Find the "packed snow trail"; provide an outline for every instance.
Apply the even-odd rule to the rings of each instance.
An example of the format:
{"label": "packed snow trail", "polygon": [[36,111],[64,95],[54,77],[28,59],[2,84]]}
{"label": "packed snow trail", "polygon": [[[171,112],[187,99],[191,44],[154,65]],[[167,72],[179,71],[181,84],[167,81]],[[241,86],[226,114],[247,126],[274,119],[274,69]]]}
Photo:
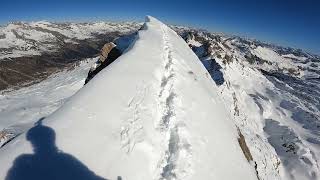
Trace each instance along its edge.
{"label": "packed snow trail", "polygon": [[[164,133],[164,137],[166,137],[166,142],[167,148],[160,160],[161,172],[160,179],[183,179],[190,173],[192,168],[190,160],[191,156],[191,147],[186,138],[185,137],[185,142],[181,142],[182,137],[181,136],[181,131],[187,131],[183,126],[183,122],[178,122],[175,117],[176,113],[175,108],[175,102],[178,96],[175,92],[174,86],[175,78],[175,72],[174,61],[176,61],[173,57],[173,53],[171,49],[171,43],[170,45],[167,29],[167,27],[163,25],[161,29],[163,30],[164,53],[163,57],[165,62],[164,67],[163,75],[161,80],[159,96],[159,104],[161,115],[159,126],[160,130]],[[181,156],[184,158],[183,160]]]}
{"label": "packed snow trail", "polygon": [[[256,179],[254,168],[248,163],[240,149],[237,139],[238,134],[236,128],[231,120],[229,112],[224,106],[214,83],[201,63],[185,42],[172,30],[159,21],[151,17],[147,17],[147,21],[140,32],[133,46],[113,63],[103,70],[58,110],[43,121],[43,126],[54,131],[55,135],[55,140],[54,144],[60,153],[70,154],[95,174],[106,179],[141,180],[188,180],[211,179]],[[32,133],[28,132],[21,135],[0,149],[0,179],[5,179],[8,171],[12,172],[20,156],[37,156],[38,145],[34,141],[34,137],[30,137]],[[42,169],[60,165],[49,164],[44,161]],[[35,175],[39,172],[27,172],[26,178],[31,174]]]}

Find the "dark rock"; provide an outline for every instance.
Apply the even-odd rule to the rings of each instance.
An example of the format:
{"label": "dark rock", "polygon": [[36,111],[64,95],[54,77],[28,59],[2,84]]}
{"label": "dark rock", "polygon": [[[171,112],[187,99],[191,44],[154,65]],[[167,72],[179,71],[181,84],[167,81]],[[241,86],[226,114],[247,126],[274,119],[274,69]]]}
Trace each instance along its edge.
{"label": "dark rock", "polygon": [[[108,54],[105,54],[107,50],[105,49],[107,48],[103,48],[102,53],[104,53],[105,56],[100,55],[102,56],[99,57],[104,59],[103,60],[101,59],[100,58],[98,62],[98,67],[89,71],[88,75],[85,81],[85,85],[86,84],[97,74],[103,69],[109,65],[117,59],[121,54],[120,50],[117,49],[117,47],[113,47]],[[109,46],[107,45],[106,47],[108,48]],[[105,57],[106,56],[108,57]]]}

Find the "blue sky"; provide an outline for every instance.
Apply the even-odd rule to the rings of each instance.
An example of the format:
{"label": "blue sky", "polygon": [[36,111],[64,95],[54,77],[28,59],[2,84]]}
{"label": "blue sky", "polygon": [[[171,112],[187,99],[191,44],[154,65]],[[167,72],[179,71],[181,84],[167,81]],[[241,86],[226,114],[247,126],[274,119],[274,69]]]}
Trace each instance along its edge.
{"label": "blue sky", "polygon": [[314,0],[222,0],[218,1],[212,0],[195,0],[191,1],[187,0],[148,0],[111,0],[42,0],[1,0],[0,5],[0,24],[5,24],[12,21],[34,21],[38,20],[61,21],[97,21],[101,20],[124,21],[128,20],[143,21],[145,15],[152,15],[167,23],[197,27],[206,29],[213,32],[223,32],[253,38],[282,45],[305,49],[314,53],[320,54],[320,0]]}

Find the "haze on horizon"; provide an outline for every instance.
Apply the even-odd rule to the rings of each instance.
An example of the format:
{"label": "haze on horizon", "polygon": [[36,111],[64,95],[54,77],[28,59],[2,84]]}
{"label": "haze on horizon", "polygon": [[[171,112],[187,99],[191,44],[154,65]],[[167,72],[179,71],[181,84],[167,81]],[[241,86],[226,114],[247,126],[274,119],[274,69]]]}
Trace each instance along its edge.
{"label": "haze on horizon", "polygon": [[280,1],[274,0],[264,0],[259,2],[252,0],[234,0],[220,1],[212,0],[184,1],[180,0],[174,1],[141,0],[137,1],[124,0],[120,2],[115,1],[91,0],[93,1],[77,0],[71,0],[65,1],[61,0],[49,1],[31,0],[27,1],[19,0],[2,0],[0,8],[0,24],[6,24],[13,21],[37,21],[42,20],[57,21],[143,21],[144,15],[151,15],[156,17],[167,23],[206,29],[213,32],[220,32],[248,37],[280,45],[303,49],[316,54],[320,55],[320,48],[319,44],[320,40],[320,10],[320,1],[308,0],[284,0]]}

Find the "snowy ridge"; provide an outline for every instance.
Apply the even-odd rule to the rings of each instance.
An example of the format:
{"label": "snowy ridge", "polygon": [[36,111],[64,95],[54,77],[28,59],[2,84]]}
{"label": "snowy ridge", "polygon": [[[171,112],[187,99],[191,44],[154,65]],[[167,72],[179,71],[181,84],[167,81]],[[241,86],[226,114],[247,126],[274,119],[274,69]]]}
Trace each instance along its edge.
{"label": "snowy ridge", "polygon": [[[264,179],[316,179],[319,177],[318,156],[318,149],[303,139],[304,130],[296,123],[290,119],[291,113],[281,109],[284,99],[288,100],[293,97],[278,91],[276,87],[265,77],[256,70],[243,66],[236,61],[227,65],[224,70],[225,79],[228,83],[220,87],[222,97],[225,99],[226,105],[230,105],[235,113],[234,118],[236,123],[245,136],[254,160],[258,164],[257,168],[260,176]],[[314,135],[308,134],[312,138]]]}
{"label": "snowy ridge", "polygon": [[191,167],[192,165],[190,161],[191,155],[191,148],[192,148],[187,139],[188,135],[187,129],[183,127],[183,122],[177,121],[175,108],[177,95],[175,92],[175,72],[174,61],[177,61],[173,56],[172,48],[169,40],[167,27],[163,25],[162,28],[163,33],[164,51],[164,58],[165,62],[163,74],[161,81],[159,96],[159,101],[160,109],[162,109],[162,115],[159,124],[160,128],[164,133],[164,137],[166,137],[165,143],[168,146],[164,154],[160,161],[160,165],[162,168],[160,179],[181,179],[186,177],[188,173],[192,172]]}
{"label": "snowy ridge", "polygon": [[[148,17],[144,29],[140,31],[134,46],[113,63],[102,71],[58,110],[43,121],[43,126],[52,128],[56,137],[55,145],[61,152],[70,154],[86,165],[88,169],[105,179],[115,179],[120,177],[125,180],[153,179],[157,180],[190,179],[256,179],[254,168],[246,160],[237,141],[237,130],[231,119],[228,109],[224,106],[217,88],[201,63],[185,42],[172,30],[154,18]],[[9,170],[13,172],[11,166],[16,163],[15,159],[24,154],[36,156],[37,152],[31,144],[30,133],[20,135],[0,150],[0,178],[5,179]],[[36,127],[41,128],[38,123]],[[49,163],[44,161],[44,165]]]}
{"label": "snowy ridge", "polygon": [[74,69],[60,72],[49,77],[45,80],[37,84],[14,91],[8,92],[0,91],[0,132],[3,136],[0,137],[0,147],[10,139],[29,129],[38,120],[49,115],[61,106],[65,101],[82,87],[88,71],[90,68],[92,63],[98,59],[96,58],[91,58],[80,62]]}
{"label": "snowy ridge", "polygon": [[[320,146],[319,133],[320,135],[319,96],[320,89],[319,82],[320,73],[318,69],[320,61],[319,56],[308,53],[298,49],[287,48],[236,37],[231,37],[198,31],[181,31],[180,33],[198,56],[208,70],[212,78],[217,85],[226,106],[230,108],[235,123],[246,140],[251,155],[250,158],[255,167],[259,180],[265,179],[272,180],[278,179],[291,180],[312,180],[319,179],[320,156],[319,154]],[[204,44],[199,47],[193,44]]]}

